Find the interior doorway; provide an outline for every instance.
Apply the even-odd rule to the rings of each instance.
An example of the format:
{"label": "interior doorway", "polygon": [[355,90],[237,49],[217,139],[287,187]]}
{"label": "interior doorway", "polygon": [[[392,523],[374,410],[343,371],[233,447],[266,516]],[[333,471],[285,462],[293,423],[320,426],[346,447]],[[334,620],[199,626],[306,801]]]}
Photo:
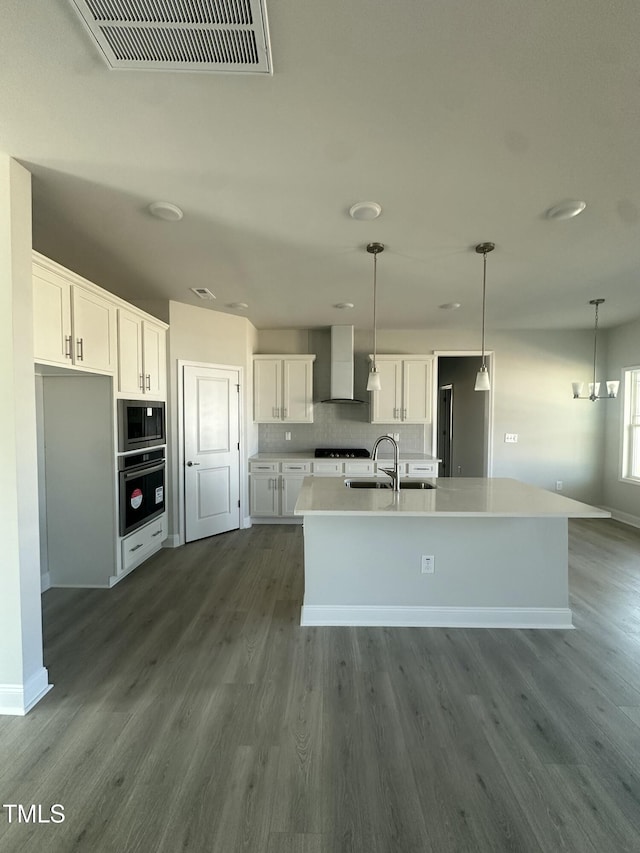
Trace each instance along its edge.
{"label": "interior doorway", "polygon": [[202,366],[184,366],[183,371],[185,540],[189,542],[240,527],[239,376],[239,370]]}
{"label": "interior doorway", "polygon": [[444,477],[451,476],[452,464],[453,416],[453,385],[440,385],[438,392],[438,442],[437,454],[440,459],[439,476]]}
{"label": "interior doorway", "polygon": [[[436,386],[438,390],[438,409],[436,425],[436,453],[441,460],[439,476],[468,477],[491,477],[492,462],[491,455],[492,391],[480,392],[474,390],[476,374],[483,362],[479,354],[464,352],[441,352],[437,354],[436,377]],[[493,382],[493,359],[491,353],[485,358]]]}

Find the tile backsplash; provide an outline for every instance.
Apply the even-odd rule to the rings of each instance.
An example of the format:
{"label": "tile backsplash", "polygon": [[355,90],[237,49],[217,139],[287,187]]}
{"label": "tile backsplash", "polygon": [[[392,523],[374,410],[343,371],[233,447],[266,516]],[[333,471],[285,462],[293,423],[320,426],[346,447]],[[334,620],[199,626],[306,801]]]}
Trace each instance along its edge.
{"label": "tile backsplash", "polygon": [[[431,451],[431,424],[370,424],[369,419],[369,404],[344,404],[314,403],[314,424],[259,424],[259,452],[305,452],[320,447],[365,448],[370,450],[378,436],[389,432],[398,433],[400,437],[399,445],[402,453],[413,452],[422,453]],[[291,432],[291,441],[285,441],[285,432]]]}

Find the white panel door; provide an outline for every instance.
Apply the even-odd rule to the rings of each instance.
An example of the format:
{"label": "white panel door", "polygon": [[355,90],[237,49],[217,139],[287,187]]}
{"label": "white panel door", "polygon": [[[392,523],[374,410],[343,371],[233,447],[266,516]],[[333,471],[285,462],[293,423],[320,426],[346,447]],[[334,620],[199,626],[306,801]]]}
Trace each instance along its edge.
{"label": "white panel door", "polygon": [[185,530],[187,542],[239,528],[240,524],[239,495],[240,491],[239,416],[239,374],[237,370],[202,367],[184,366],[184,446]]}

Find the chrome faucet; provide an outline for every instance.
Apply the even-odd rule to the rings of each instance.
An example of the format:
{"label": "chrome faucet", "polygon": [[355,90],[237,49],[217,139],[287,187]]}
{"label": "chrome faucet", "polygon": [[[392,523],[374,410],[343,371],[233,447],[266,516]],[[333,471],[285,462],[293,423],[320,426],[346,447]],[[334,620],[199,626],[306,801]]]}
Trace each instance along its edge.
{"label": "chrome faucet", "polygon": [[375,442],[372,451],[372,457],[373,461],[377,461],[378,446],[384,441],[390,441],[393,447],[393,469],[383,468],[379,469],[390,476],[393,482],[393,491],[400,492],[399,450],[398,443],[390,435],[381,435]]}

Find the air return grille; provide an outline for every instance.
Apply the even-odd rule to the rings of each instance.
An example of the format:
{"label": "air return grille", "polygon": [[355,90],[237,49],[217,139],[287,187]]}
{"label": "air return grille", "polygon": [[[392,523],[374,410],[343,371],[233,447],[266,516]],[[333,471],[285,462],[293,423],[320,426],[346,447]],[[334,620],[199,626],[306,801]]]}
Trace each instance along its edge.
{"label": "air return grille", "polygon": [[71,0],[96,43],[110,68],[125,69],[241,73],[271,73],[271,58],[266,15],[265,0]]}

